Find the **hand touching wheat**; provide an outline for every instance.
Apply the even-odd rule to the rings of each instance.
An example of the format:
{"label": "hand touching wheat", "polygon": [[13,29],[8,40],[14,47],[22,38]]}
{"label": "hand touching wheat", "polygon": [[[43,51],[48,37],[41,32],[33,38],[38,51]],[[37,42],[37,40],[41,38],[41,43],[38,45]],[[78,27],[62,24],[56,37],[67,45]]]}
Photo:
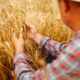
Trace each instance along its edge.
{"label": "hand touching wheat", "polygon": [[38,44],[39,44],[42,36],[31,23],[27,22],[22,22],[25,23],[26,27],[30,28],[29,29],[27,32],[27,36],[32,39],[32,40]]}

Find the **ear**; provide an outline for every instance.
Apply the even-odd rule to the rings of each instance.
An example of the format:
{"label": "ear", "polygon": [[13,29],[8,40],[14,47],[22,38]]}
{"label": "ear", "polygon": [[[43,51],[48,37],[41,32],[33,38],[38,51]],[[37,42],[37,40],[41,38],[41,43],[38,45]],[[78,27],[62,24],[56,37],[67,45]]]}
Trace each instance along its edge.
{"label": "ear", "polygon": [[70,9],[69,2],[68,0],[62,0],[62,4],[63,10],[65,13],[69,12]]}

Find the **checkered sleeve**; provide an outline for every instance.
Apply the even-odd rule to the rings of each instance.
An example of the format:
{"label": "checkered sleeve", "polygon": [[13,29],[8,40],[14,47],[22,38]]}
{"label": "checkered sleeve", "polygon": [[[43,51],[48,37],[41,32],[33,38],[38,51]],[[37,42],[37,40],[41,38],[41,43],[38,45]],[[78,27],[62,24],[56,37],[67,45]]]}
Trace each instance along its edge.
{"label": "checkered sleeve", "polygon": [[[14,62],[14,66],[15,76],[16,80],[80,80],[80,52],[79,54],[80,50],[79,47],[75,47],[78,46],[80,46],[80,45],[77,45],[79,44],[73,46],[72,44],[67,47],[64,51],[65,52],[60,52],[60,54],[58,58],[50,64],[47,64],[46,69],[46,71],[45,71],[41,69],[40,69],[36,71],[33,70],[27,57],[24,53],[17,53],[15,56]],[[78,48],[78,52],[76,51]]]}
{"label": "checkered sleeve", "polygon": [[63,43],[61,43],[54,41],[47,37],[43,36],[42,37],[42,38],[38,47],[39,49],[42,53],[45,52],[47,54],[49,54],[55,57],[57,57],[59,55],[60,51],[62,51],[67,45]]}
{"label": "checkered sleeve", "polygon": [[[80,80],[80,30],[79,33],[72,38],[72,41],[68,44],[66,48],[63,48],[65,49],[61,51],[60,54],[57,59],[52,62],[53,63],[47,64],[47,65],[45,69],[45,71],[42,69],[40,69],[36,71],[32,70],[34,69],[32,68],[28,58],[26,55],[27,54],[21,53],[17,53],[14,58],[14,65],[15,79],[18,80]],[[49,44],[49,40],[51,41],[50,39],[45,37],[43,37],[41,41],[42,42],[44,42],[40,45],[43,46],[45,45],[43,44],[47,44],[47,40]],[[59,45],[58,47],[62,45],[60,43],[57,45]],[[57,42],[52,41],[52,42],[56,44]],[[42,46],[41,48],[43,48]],[[43,40],[45,41],[42,41]]]}

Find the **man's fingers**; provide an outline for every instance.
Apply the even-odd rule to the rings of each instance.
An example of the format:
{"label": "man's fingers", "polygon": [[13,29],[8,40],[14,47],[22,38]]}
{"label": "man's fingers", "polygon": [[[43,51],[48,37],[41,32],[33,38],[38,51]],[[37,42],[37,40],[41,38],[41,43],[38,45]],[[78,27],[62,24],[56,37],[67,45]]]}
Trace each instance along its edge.
{"label": "man's fingers", "polygon": [[14,32],[12,39],[13,40],[15,36],[15,34]]}
{"label": "man's fingers", "polygon": [[30,23],[23,20],[21,23],[26,24],[26,26],[30,28],[34,28],[34,26]]}
{"label": "man's fingers", "polygon": [[19,37],[19,39],[23,39],[23,34],[20,34]]}
{"label": "man's fingers", "polygon": [[24,23],[26,23],[26,27],[27,26],[30,28],[34,28],[34,27],[31,23],[27,22]]}
{"label": "man's fingers", "polygon": [[15,34],[14,32],[12,40],[17,39],[16,35]]}

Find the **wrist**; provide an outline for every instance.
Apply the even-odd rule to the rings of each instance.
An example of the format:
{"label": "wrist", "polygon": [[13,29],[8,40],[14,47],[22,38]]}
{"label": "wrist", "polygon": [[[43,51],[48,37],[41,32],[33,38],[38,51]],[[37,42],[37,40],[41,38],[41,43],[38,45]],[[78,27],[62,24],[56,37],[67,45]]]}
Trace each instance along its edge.
{"label": "wrist", "polygon": [[34,40],[39,46],[40,40],[41,42],[42,35],[38,33],[39,34],[36,34],[35,38],[34,36]]}
{"label": "wrist", "polygon": [[17,49],[16,48],[15,53],[20,53],[18,52],[23,53],[24,53],[24,50],[22,49]]}

